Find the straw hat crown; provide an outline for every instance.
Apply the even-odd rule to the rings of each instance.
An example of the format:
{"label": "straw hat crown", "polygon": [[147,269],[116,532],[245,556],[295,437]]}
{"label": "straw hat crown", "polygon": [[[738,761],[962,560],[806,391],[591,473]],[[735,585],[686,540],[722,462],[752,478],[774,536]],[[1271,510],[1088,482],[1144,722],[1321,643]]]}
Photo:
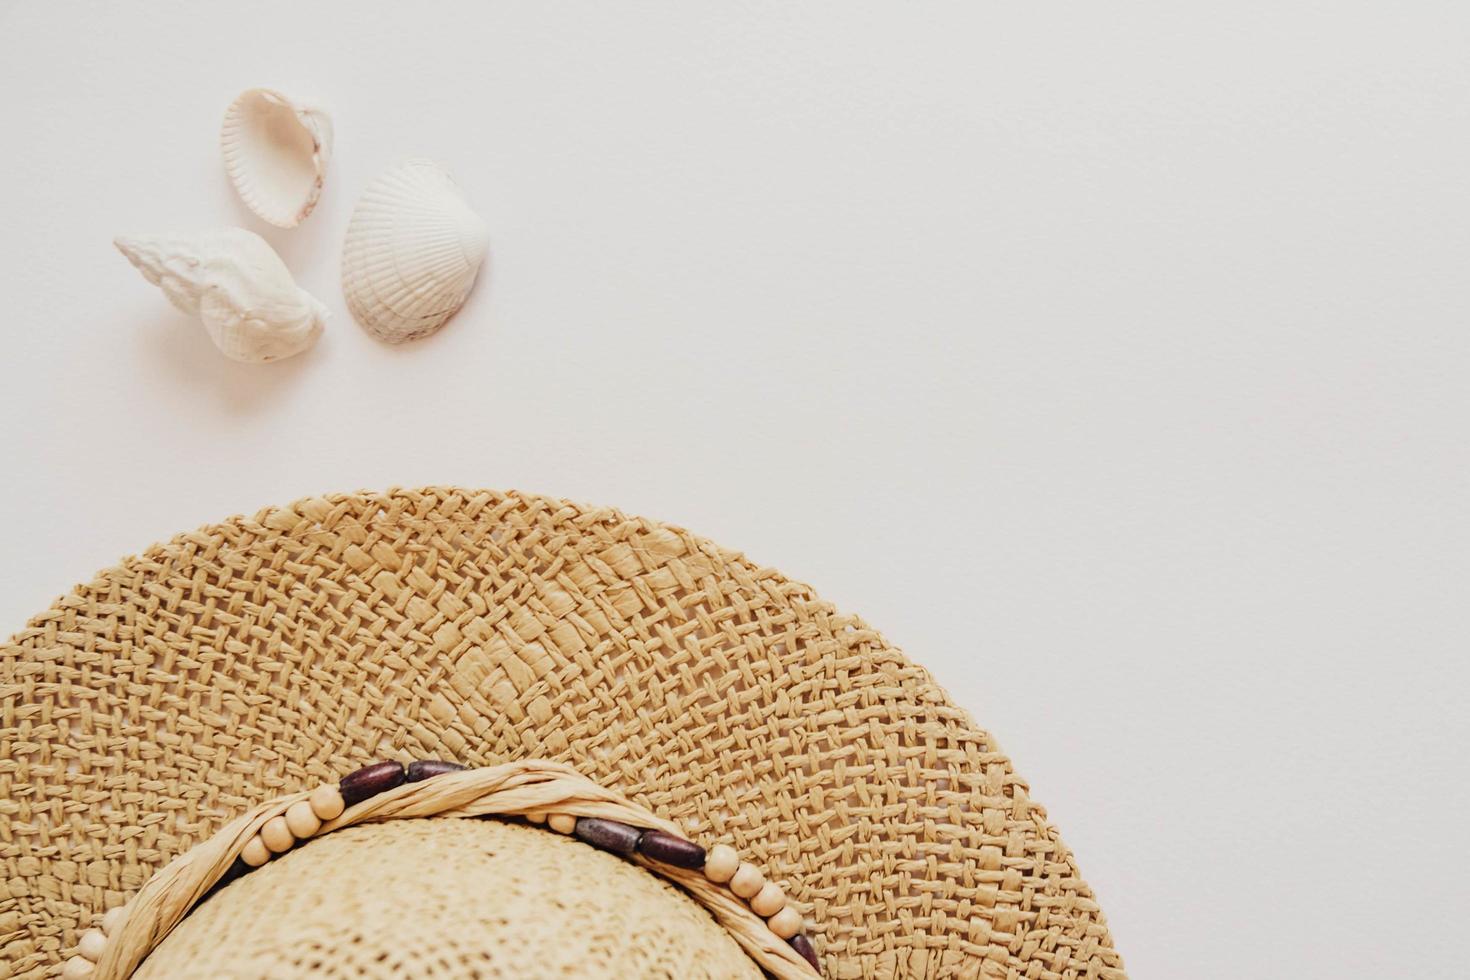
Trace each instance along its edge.
{"label": "straw hat crown", "polygon": [[761,971],[704,910],[658,878],[612,856],[544,830],[497,820],[396,820],[354,827],[327,835],[238,880],[193,911],[143,963],[134,980],[240,977],[402,978],[463,977],[514,980],[530,977],[683,978],[760,979]]}

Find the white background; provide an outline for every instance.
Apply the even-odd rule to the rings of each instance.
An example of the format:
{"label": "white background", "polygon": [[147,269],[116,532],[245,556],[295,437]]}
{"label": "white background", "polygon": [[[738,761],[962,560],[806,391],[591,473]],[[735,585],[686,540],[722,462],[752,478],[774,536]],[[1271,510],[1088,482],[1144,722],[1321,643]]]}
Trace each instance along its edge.
{"label": "white background", "polygon": [[[0,632],[7,633],[93,571],[179,530],[318,492],[436,483],[523,489],[603,504],[685,525],[804,580],[886,632],[995,732],[1080,857],[1134,978],[1465,976],[1470,590],[1470,9],[1462,2],[1160,2],[1121,4],[632,3],[0,5],[0,330]],[[372,341],[347,315],[338,286],[339,244],[355,197],[382,168],[416,154],[448,165],[493,229],[491,268],[462,314],[434,338],[395,350]],[[113,235],[236,224],[262,232],[335,316],[309,355],[265,368],[229,363],[111,248]],[[269,230],[240,207],[221,173],[214,133],[235,91],[259,83],[319,94],[337,123],[337,153],[319,211],[296,231]]]}

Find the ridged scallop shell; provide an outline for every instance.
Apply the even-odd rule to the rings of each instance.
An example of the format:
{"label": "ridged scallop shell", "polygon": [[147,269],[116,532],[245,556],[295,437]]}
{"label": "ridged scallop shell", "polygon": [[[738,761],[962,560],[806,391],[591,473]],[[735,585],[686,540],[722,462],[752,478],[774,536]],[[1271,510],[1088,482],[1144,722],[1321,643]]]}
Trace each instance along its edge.
{"label": "ridged scallop shell", "polygon": [[311,347],[320,336],[327,313],[321,303],[297,286],[283,262],[263,238],[245,229],[230,227],[194,234],[150,235],[115,238],[115,245],[148,281],[160,287],[173,305],[200,318],[213,342],[228,357],[241,362],[262,363],[292,356]]}
{"label": "ridged scallop shell", "polygon": [[332,126],[324,111],[299,104],[277,91],[260,88],[245,91],[227,109],[221,132],[221,145],[227,174],[242,200],[253,212],[270,224],[285,228],[295,227],[312,212],[319,198],[331,149]]}
{"label": "ridged scallop shell", "polygon": [[434,333],[460,309],[470,292],[488,247],[488,227],[469,207],[459,189],[446,172],[428,160],[413,160],[384,172],[368,188],[354,209],[344,243],[342,276],[344,294],[351,313],[368,332],[389,343],[399,343]]}

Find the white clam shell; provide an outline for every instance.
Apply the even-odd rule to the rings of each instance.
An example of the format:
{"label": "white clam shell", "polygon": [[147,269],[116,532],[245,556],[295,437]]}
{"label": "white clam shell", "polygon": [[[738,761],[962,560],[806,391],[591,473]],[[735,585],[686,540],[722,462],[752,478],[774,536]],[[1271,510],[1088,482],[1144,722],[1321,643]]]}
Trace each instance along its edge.
{"label": "white clam shell", "polygon": [[290,357],[311,347],[321,334],[327,313],[322,304],[297,286],[283,262],[266,241],[249,230],[231,227],[194,234],[178,234],[117,237],[114,244],[149,281],[159,286],[178,309],[199,316],[213,342],[227,357],[240,362],[261,363]]}
{"label": "white clam shell", "polygon": [[460,309],[469,294],[488,249],[488,227],[469,207],[459,189],[444,170],[430,161],[415,159],[386,171],[370,185],[355,207],[344,241],[342,276],[344,295],[352,315],[367,331],[386,342],[399,343],[434,333]]}
{"label": "white clam shell", "polygon": [[333,135],[329,117],[321,110],[295,102],[276,90],[260,88],[244,91],[227,109],[221,132],[221,145],[226,172],[244,203],[262,219],[281,228],[295,227],[313,211],[321,193]]}

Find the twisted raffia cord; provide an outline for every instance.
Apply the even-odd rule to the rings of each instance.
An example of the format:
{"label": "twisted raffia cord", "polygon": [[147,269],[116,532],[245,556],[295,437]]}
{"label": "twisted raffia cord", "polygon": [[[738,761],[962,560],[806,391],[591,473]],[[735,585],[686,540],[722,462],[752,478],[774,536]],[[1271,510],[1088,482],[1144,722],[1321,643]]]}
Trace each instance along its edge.
{"label": "twisted raffia cord", "polygon": [[[338,818],[324,822],[315,836],[355,824],[403,818],[501,816],[560,813],[608,819],[685,836],[678,826],[654,815],[615,792],[595,784],[566,765],[542,760],[523,760],[485,768],[446,773],[420,782],[406,783],[346,809]],[[94,972],[97,980],[128,977],[225,873],[264,824],[310,794],[304,791],[259,804],[155,873],[127,906],[127,917],[110,937]],[[811,967],[759,917],[725,888],[710,882],[700,873],[637,858],[639,863],[680,886],[704,905],[756,963],[778,980],[811,980]]]}

